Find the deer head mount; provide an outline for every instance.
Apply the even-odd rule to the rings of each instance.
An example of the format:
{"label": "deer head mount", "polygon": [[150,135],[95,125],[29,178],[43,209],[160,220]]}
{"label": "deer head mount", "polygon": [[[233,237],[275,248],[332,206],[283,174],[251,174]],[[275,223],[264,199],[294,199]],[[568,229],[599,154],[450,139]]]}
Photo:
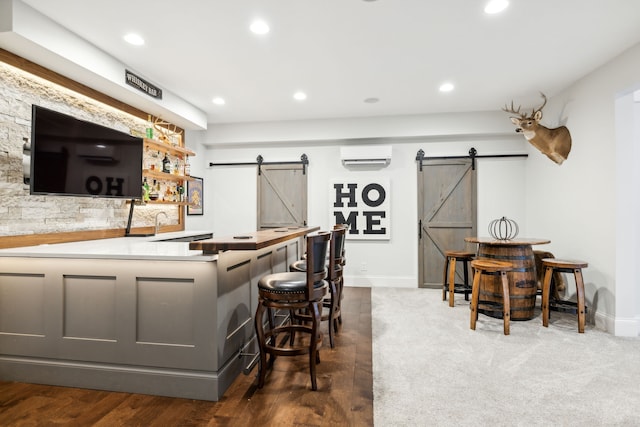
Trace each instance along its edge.
{"label": "deer head mount", "polygon": [[545,95],[540,93],[544,100],[543,104],[539,108],[534,108],[529,116],[525,113],[520,113],[520,106],[514,110],[513,100],[509,109],[506,104],[502,110],[506,112],[515,114],[519,117],[511,117],[512,123],[516,125],[516,132],[521,132],[530,143],[541,152],[557,164],[562,164],[567,158],[571,149],[571,137],[568,129],[564,126],[556,128],[550,129],[544,126],[539,123],[542,117],[542,109],[546,105],[547,99]]}

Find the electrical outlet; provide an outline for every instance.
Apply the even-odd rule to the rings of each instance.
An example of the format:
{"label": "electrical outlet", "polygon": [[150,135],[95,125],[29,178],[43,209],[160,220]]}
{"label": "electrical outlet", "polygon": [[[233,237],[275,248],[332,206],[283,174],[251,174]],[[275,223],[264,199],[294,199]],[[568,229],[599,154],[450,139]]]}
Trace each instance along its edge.
{"label": "electrical outlet", "polygon": [[360,269],[362,272],[367,271],[367,264],[366,262],[362,262],[361,264],[361,268]]}

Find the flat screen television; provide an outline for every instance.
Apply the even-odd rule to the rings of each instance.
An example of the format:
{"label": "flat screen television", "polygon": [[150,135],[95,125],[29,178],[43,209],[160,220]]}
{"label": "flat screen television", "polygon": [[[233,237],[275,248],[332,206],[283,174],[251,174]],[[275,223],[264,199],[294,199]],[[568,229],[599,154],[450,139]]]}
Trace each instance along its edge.
{"label": "flat screen television", "polygon": [[142,198],[142,169],[143,139],[117,130],[83,120],[33,104],[32,111],[31,152],[30,171],[30,193],[36,195],[62,195],[138,199]]}

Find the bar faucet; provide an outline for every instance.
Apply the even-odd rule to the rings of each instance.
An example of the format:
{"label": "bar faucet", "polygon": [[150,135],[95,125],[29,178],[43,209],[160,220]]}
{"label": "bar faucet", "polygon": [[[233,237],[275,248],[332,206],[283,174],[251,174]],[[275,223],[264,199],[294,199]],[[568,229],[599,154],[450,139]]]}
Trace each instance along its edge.
{"label": "bar faucet", "polygon": [[159,218],[160,214],[164,215],[164,216],[167,220],[168,218],[167,214],[163,211],[159,212],[158,212],[155,217],[155,233],[153,234],[158,234],[159,230]]}

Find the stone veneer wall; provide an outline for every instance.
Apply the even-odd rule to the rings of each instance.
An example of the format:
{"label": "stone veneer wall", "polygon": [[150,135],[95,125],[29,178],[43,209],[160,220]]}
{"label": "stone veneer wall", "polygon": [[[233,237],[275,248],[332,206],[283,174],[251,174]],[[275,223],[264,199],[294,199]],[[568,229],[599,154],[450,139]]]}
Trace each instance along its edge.
{"label": "stone veneer wall", "polygon": [[[129,206],[125,200],[102,198],[59,196],[33,196],[29,194],[29,186],[23,183],[23,144],[31,138],[31,118],[32,104],[38,105],[128,133],[133,129],[144,132],[145,121],[4,63],[0,61],[0,236],[8,236],[125,228],[128,220]],[[179,207],[169,205],[147,205],[134,208],[133,227],[154,225],[155,214],[162,210],[167,213],[169,220],[162,218],[162,224],[178,224]]]}

